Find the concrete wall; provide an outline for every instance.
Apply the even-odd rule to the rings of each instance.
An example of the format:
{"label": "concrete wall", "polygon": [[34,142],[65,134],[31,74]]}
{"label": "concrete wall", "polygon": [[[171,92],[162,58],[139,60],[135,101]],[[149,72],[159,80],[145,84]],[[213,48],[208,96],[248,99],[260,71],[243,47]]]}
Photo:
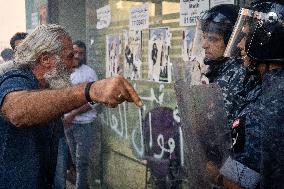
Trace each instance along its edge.
{"label": "concrete wall", "polygon": [[[46,17],[45,17],[41,19],[42,8],[43,9],[47,10],[47,0],[25,0],[26,18],[26,30],[29,32],[34,29],[37,25],[41,24],[41,22],[47,22]],[[47,16],[46,14],[45,16]]]}
{"label": "concrete wall", "polygon": [[47,18],[46,23],[52,23],[59,24],[65,27],[71,36],[73,40],[81,40],[85,41],[86,37],[86,17],[85,4],[85,0],[25,0],[26,4],[26,23],[27,31],[31,31],[35,26],[36,17],[36,13],[38,13],[38,21],[37,25],[41,24],[40,17],[41,8],[46,5],[47,13]]}
{"label": "concrete wall", "polygon": [[81,40],[85,41],[86,37],[86,21],[85,0],[58,0],[58,23],[66,28],[67,30],[70,34],[73,40]]}

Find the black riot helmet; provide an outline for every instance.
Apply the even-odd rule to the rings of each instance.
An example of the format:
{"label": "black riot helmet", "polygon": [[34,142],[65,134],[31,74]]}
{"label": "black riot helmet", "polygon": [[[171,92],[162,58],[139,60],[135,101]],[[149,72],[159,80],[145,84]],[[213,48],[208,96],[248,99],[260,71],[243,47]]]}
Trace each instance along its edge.
{"label": "black riot helmet", "polygon": [[268,1],[267,2],[259,1],[259,3],[255,3],[252,7],[253,10],[264,14],[263,19],[258,20],[257,27],[253,36],[251,42],[246,44],[248,51],[248,56],[253,59],[258,60],[265,62],[280,62],[284,63],[284,50],[283,46],[284,42],[284,1]]}
{"label": "black riot helmet", "polygon": [[280,63],[284,64],[284,50],[283,46],[284,42],[284,0],[257,0],[252,3],[250,9],[244,9],[240,11],[240,14],[229,43],[226,50],[225,55],[233,56],[234,49],[236,49],[239,41],[245,38],[245,51],[248,57],[255,61],[257,63],[261,62],[266,63]]}
{"label": "black riot helmet", "polygon": [[224,43],[227,45],[235,23],[238,17],[239,8],[237,5],[227,4],[221,4],[223,5],[218,5],[205,12],[201,17],[200,20],[201,26],[201,30],[204,32],[210,32],[217,33],[223,36],[224,36]]}

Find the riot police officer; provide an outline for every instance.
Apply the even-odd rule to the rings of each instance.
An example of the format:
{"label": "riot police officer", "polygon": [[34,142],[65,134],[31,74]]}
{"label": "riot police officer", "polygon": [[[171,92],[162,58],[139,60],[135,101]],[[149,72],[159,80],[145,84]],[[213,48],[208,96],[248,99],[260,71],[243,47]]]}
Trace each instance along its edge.
{"label": "riot police officer", "polygon": [[240,57],[230,58],[223,56],[235,23],[238,16],[239,8],[237,5],[223,4],[212,8],[203,14],[198,24],[197,34],[199,31],[203,38],[201,44],[205,52],[204,63],[209,66],[208,71],[206,74],[210,83],[217,83],[221,87],[224,99],[226,112],[230,123],[245,105],[246,103],[246,96],[258,83],[253,81],[259,79],[254,77],[252,81],[248,76],[245,68],[242,63]]}
{"label": "riot police officer", "polygon": [[234,159],[245,167],[241,170],[239,170],[238,181],[242,186],[248,187],[251,175],[254,175],[254,184],[250,185],[250,189],[259,182],[260,187],[265,189],[270,188],[284,188],[284,139],[284,81],[284,50],[283,46],[284,42],[284,2],[273,0],[256,1],[252,4],[251,9],[243,9],[240,13],[239,17],[230,41],[227,47],[227,53],[234,57],[237,48],[241,49],[243,58],[248,60],[256,69],[261,74],[262,84],[262,93],[254,102],[249,104],[240,114],[238,118],[232,123],[232,130]]}

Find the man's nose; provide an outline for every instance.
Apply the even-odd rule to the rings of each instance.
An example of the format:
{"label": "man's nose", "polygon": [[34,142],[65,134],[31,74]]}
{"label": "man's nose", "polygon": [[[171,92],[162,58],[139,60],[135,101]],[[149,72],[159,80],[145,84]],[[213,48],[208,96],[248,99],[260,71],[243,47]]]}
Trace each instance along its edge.
{"label": "man's nose", "polygon": [[74,53],[74,57],[75,59],[79,59],[80,58],[79,53]]}
{"label": "man's nose", "polygon": [[209,45],[208,40],[204,39],[202,42],[202,48],[205,49],[209,47]]}

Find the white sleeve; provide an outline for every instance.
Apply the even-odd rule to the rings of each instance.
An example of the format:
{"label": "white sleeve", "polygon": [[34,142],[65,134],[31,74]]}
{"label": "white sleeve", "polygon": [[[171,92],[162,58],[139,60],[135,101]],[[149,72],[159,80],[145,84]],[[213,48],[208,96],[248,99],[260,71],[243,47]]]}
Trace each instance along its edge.
{"label": "white sleeve", "polygon": [[98,79],[97,75],[95,71],[95,70],[90,67],[89,66],[89,71],[87,72],[88,74],[87,78],[89,78],[87,80],[88,82],[97,81]]}

